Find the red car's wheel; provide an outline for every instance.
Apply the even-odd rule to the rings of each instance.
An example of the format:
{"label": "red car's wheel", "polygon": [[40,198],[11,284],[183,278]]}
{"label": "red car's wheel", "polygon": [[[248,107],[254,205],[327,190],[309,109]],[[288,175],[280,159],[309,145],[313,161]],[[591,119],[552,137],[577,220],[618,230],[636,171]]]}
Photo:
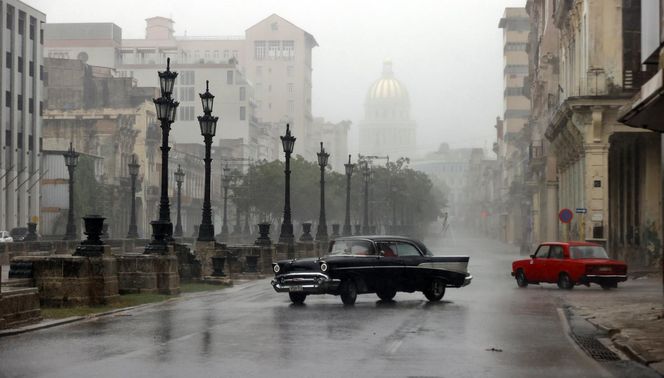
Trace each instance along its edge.
{"label": "red car's wheel", "polygon": [[560,289],[566,290],[570,290],[574,288],[574,284],[568,274],[564,272],[560,273],[559,278],[557,284]]}
{"label": "red car's wheel", "polygon": [[528,286],[528,282],[524,273],[522,269],[519,269],[516,273],[515,277],[518,287],[519,287],[523,288]]}

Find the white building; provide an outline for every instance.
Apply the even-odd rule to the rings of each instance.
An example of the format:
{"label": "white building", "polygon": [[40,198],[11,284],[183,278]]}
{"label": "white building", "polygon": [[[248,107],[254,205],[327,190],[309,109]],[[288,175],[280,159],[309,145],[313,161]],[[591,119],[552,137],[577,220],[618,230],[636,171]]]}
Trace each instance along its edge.
{"label": "white building", "polygon": [[395,160],[400,157],[414,157],[416,153],[416,123],[410,119],[410,99],[406,88],[394,75],[391,61],[384,61],[382,77],[374,82],[369,89],[365,102],[365,116],[360,125],[360,140],[359,151],[364,155],[386,155]]}
{"label": "white building", "polygon": [[42,26],[46,18],[45,14],[17,0],[6,0],[1,2],[2,17],[0,17],[0,28],[2,35],[0,42],[3,70],[0,76],[0,85],[3,89],[4,106],[0,106],[0,143],[2,150],[0,157],[0,229],[7,230],[16,227],[24,227],[28,221],[38,221],[40,205],[40,155],[41,123],[39,115],[42,105],[43,77],[42,45],[43,39]]}

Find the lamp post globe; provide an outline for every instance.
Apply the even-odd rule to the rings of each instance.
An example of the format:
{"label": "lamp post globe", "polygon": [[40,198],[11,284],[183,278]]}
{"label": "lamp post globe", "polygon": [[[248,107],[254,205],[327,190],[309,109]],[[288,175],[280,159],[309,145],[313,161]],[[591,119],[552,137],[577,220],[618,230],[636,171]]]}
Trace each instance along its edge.
{"label": "lamp post globe", "polygon": [[78,163],[79,153],[75,151],[71,142],[70,143],[69,149],[63,154],[66,167],[67,165],[69,176],[69,205],[67,222],[64,240],[73,240],[77,239],[77,235],[74,217],[74,177],[75,169]]}
{"label": "lamp post globe", "polygon": [[140,167],[140,165],[138,162],[138,158],[136,154],[132,154],[131,160],[128,164],[128,168],[131,180],[131,206],[130,221],[129,228],[127,236],[128,239],[135,239],[139,237],[138,232],[136,218],[136,182]]}
{"label": "lamp post globe", "polygon": [[185,172],[182,170],[180,165],[178,165],[178,168],[174,174],[177,186],[177,210],[176,223],[174,233],[174,237],[183,237],[183,231],[181,221],[181,191],[182,185],[184,181]]}
{"label": "lamp post globe", "polygon": [[329,153],[326,152],[323,146],[323,142],[320,142],[320,152],[317,153],[318,160],[318,164],[320,168],[320,206],[319,221],[316,236],[316,240],[322,242],[328,241],[328,237],[326,221],[325,206],[325,182],[324,175],[325,169],[327,165],[329,157]]}
{"label": "lamp post globe", "polygon": [[205,148],[205,178],[204,197],[202,215],[202,221],[199,227],[198,241],[214,241],[214,226],[212,222],[211,203],[210,195],[211,187],[211,149],[212,139],[215,135],[218,118],[211,115],[214,96],[209,91],[209,81],[206,81],[206,92],[199,95],[202,102],[204,112],[204,116],[198,116],[201,134],[204,138]]}
{"label": "lamp post globe", "polygon": [[153,99],[155,106],[157,118],[160,122],[160,126],[162,131],[161,160],[161,188],[159,208],[159,219],[151,222],[152,230],[152,238],[149,244],[146,248],[146,253],[165,253],[167,250],[167,243],[172,240],[173,232],[173,226],[170,217],[170,208],[168,192],[168,157],[170,149],[169,144],[169,135],[171,127],[175,120],[177,110],[179,103],[173,100],[171,96],[173,92],[174,83],[179,73],[170,70],[170,58],[168,58],[166,71],[159,71],[158,74],[161,94],[161,98]]}
{"label": "lamp post globe", "polygon": [[279,240],[282,243],[288,243],[291,247],[294,241],[293,226],[291,220],[290,193],[290,157],[293,151],[296,139],[291,133],[289,124],[287,124],[286,134],[280,137],[285,157],[285,192],[284,211]]}
{"label": "lamp post globe", "polygon": [[346,177],[347,180],[346,185],[346,201],[345,218],[342,233],[343,236],[351,236],[352,234],[351,226],[350,221],[350,206],[351,184],[351,179],[355,164],[351,164],[351,154],[348,157],[348,163],[344,164]]}

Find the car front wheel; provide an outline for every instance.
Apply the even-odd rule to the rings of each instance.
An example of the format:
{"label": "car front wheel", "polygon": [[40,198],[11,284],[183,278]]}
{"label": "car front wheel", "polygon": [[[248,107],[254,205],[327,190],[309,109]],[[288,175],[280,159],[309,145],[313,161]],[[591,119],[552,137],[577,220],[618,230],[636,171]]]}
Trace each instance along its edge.
{"label": "car front wheel", "polygon": [[429,301],[433,302],[441,300],[445,293],[446,284],[445,281],[439,278],[435,278],[431,280],[428,286],[423,292],[425,296]]}
{"label": "car front wheel", "polygon": [[564,273],[560,273],[559,278],[557,284],[560,289],[569,290],[573,289],[574,288],[574,284],[568,274],[563,272]]}
{"label": "car front wheel", "polygon": [[289,295],[291,301],[296,304],[303,304],[305,300],[307,295],[306,293],[296,292],[290,292]]}
{"label": "car front wheel", "polygon": [[342,302],[346,305],[352,305],[355,303],[357,296],[357,288],[355,282],[351,279],[347,279],[342,282],[340,289],[340,294]]}
{"label": "car front wheel", "polygon": [[524,270],[519,269],[516,274],[516,276],[515,276],[518,287],[524,288],[528,286],[528,283],[525,275],[523,271]]}

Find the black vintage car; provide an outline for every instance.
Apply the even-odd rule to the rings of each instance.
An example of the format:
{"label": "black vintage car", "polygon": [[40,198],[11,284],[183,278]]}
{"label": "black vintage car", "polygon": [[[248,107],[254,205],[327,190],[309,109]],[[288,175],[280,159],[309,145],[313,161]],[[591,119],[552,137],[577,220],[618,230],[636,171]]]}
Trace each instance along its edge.
{"label": "black vintage car", "polygon": [[383,301],[391,301],[398,291],[407,292],[421,291],[429,301],[439,301],[444,295],[446,287],[462,287],[470,284],[472,277],[467,270],[469,256],[435,256],[419,241],[410,238],[394,236],[355,236],[338,238],[331,242],[328,255],[320,258],[309,258],[279,261],[273,264],[275,276],[271,283],[277,292],[288,292],[292,302],[302,304],[309,294],[325,294],[340,295],[343,303],[348,305],[355,304],[357,294],[374,293]]}

